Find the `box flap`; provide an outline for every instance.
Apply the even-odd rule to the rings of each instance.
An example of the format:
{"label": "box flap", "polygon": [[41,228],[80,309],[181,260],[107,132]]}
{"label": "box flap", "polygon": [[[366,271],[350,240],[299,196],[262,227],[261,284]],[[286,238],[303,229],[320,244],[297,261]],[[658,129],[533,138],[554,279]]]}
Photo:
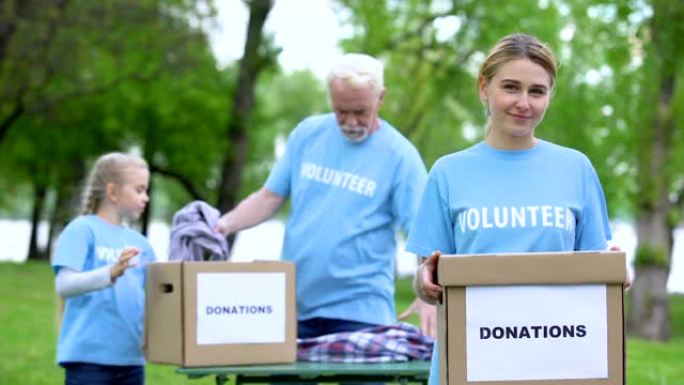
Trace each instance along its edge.
{"label": "box flap", "polygon": [[621,284],[626,282],[626,261],[624,252],[565,252],[563,253],[536,253],[461,255],[443,255],[438,261],[438,283],[444,286],[510,285],[519,284],[589,284],[594,283]]}

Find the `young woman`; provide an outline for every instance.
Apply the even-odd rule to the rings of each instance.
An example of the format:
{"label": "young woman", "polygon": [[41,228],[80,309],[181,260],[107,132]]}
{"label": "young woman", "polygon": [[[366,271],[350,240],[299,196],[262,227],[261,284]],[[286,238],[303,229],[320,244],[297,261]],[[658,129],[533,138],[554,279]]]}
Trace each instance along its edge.
{"label": "young woman", "polygon": [[[535,137],[535,129],[542,120],[551,98],[556,77],[557,61],[547,45],[530,35],[514,34],[502,38],[489,53],[481,67],[478,82],[478,91],[489,119],[484,141],[464,150],[443,157],[436,162],[430,172],[417,217],[409,234],[407,250],[428,258],[419,266],[414,286],[418,295],[427,302],[434,303],[439,297],[442,288],[432,280],[440,254],[462,254],[590,250],[605,250],[611,237],[604,194],[596,173],[587,157],[578,151],[556,145]],[[429,384],[437,385],[439,376],[437,350],[434,349]]]}
{"label": "young woman", "polygon": [[144,360],[141,348],[144,302],[145,265],[155,260],[154,252],[144,236],[124,225],[124,221],[138,219],[149,200],[147,193],[149,178],[148,166],[140,157],[119,153],[108,153],[99,158],[90,174],[83,196],[81,215],[69,223],[59,237],[52,263],[56,276],[56,289],[61,298],[66,300],[57,350],[57,362],[66,369],[65,383],[69,385],[84,384],[144,385]]}

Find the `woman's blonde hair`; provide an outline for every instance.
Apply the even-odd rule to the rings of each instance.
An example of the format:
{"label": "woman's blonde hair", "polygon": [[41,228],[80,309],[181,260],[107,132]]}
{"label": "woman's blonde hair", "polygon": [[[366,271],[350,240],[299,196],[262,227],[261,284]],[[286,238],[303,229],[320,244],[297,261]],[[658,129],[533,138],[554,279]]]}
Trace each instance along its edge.
{"label": "woman's blonde hair", "polygon": [[112,182],[117,185],[122,185],[125,181],[126,171],[132,167],[139,167],[148,169],[147,161],[136,155],[117,152],[112,152],[100,156],[96,161],[87,179],[84,187],[81,201],[80,214],[93,214],[97,212],[105,196],[107,185]]}
{"label": "woman's blonde hair", "polygon": [[502,37],[490,51],[480,68],[478,82],[485,80],[488,84],[496,74],[501,66],[510,61],[518,59],[528,59],[544,68],[550,77],[551,87],[554,85],[557,74],[558,63],[556,58],[549,46],[535,37],[531,35],[520,33],[515,33]]}

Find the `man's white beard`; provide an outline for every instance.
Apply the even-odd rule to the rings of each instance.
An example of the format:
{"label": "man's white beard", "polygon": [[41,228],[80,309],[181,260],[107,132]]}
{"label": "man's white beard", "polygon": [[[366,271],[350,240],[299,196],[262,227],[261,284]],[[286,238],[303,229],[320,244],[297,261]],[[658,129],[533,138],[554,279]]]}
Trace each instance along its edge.
{"label": "man's white beard", "polygon": [[359,143],[365,140],[368,136],[369,130],[367,126],[362,126],[352,127],[354,126],[344,124],[340,126],[342,132],[347,139],[351,142],[355,143]]}

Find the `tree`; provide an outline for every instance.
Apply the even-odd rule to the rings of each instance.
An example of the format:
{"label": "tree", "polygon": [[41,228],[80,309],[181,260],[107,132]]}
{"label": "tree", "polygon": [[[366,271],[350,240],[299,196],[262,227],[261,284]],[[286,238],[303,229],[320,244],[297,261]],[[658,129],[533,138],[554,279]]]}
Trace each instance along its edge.
{"label": "tree", "polygon": [[642,338],[665,341],[670,337],[670,313],[667,289],[667,281],[670,271],[674,228],[680,222],[683,196],[681,156],[676,155],[682,150],[681,134],[677,133],[682,119],[677,120],[677,112],[681,113],[681,104],[674,103],[682,92],[677,87],[682,74],[681,60],[684,47],[682,40],[684,33],[684,1],[653,0],[653,15],[642,37],[646,47],[646,74],[643,85],[642,106],[656,106],[646,109],[642,126],[637,135],[637,192],[635,196],[638,244],[635,261],[635,281],[631,292],[632,306],[628,324],[631,333]]}
{"label": "tree", "polygon": [[[250,116],[254,103],[255,88],[258,76],[268,66],[274,63],[274,54],[265,42],[263,27],[272,6],[272,0],[252,0],[247,2],[249,6],[250,14],[243,57],[240,59],[237,77],[237,86],[234,92],[232,114],[228,124],[227,138],[229,151],[223,161],[221,168],[221,176],[218,189],[217,207],[222,212],[226,212],[236,204],[247,156],[250,124]],[[235,235],[230,235],[228,244],[232,245]]]}

